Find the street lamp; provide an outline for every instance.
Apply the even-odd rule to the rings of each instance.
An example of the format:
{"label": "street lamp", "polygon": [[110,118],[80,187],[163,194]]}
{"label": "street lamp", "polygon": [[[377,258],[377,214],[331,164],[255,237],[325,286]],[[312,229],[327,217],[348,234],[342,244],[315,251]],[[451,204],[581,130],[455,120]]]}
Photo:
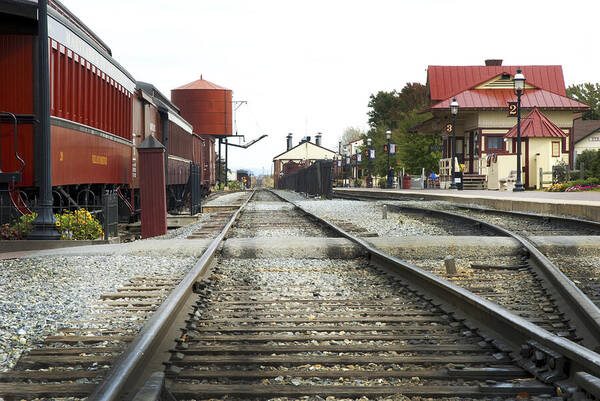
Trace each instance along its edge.
{"label": "street lamp", "polygon": [[350,152],[348,148],[348,145],[344,145],[343,148],[343,154],[344,160],[342,173],[343,177],[343,186],[346,186],[345,179],[346,173],[348,169],[349,164],[351,169],[351,165],[349,157]]}
{"label": "street lamp", "polygon": [[391,130],[386,130],[387,148],[387,187],[391,189],[392,185],[390,181],[390,148]]}
{"label": "street lamp", "polygon": [[514,89],[517,96],[517,175],[515,185],[513,191],[517,192],[524,191],[524,189],[521,178],[522,169],[521,168],[521,137],[520,126],[521,100],[521,96],[525,89],[525,82],[526,80],[520,69],[517,69],[517,72],[514,77]]}
{"label": "street lamp", "polygon": [[356,174],[354,183],[355,187],[357,187],[358,177],[358,170],[359,154],[359,148],[360,147],[356,146],[355,162]]}
{"label": "street lamp", "polygon": [[450,189],[457,189],[455,178],[455,173],[456,173],[455,169],[456,149],[456,143],[455,130],[456,118],[459,109],[459,105],[455,97],[450,104],[450,110],[452,117],[452,151],[451,172],[452,178],[451,182]]}
{"label": "street lamp", "polygon": [[371,150],[372,140],[369,136],[369,138],[367,138],[368,154],[368,172],[367,183],[367,187],[372,187],[371,165]]}

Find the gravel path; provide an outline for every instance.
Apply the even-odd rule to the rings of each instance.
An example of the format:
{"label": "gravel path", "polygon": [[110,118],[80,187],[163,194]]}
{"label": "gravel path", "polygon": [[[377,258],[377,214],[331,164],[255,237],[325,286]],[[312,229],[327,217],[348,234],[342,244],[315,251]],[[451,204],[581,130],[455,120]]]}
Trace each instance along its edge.
{"label": "gravel path", "polygon": [[364,228],[371,232],[377,233],[381,237],[396,237],[426,235],[449,235],[443,228],[437,226],[425,223],[409,215],[388,211],[387,214],[387,219],[382,219],[383,203],[377,202],[361,201],[339,200],[305,200],[297,203],[307,210],[323,218],[339,220],[343,220]]}
{"label": "gravel path", "polygon": [[240,204],[250,195],[250,191],[241,191],[237,192],[225,193],[203,204],[205,206],[210,206],[229,205]]}

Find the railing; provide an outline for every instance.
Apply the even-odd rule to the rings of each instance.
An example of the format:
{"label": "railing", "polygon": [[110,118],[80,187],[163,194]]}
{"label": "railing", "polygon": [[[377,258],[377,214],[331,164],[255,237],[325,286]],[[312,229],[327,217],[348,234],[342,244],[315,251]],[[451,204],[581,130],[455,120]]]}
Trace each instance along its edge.
{"label": "railing", "polygon": [[332,161],[322,160],[314,162],[311,166],[299,170],[291,174],[283,175],[278,181],[278,189],[288,189],[313,195],[323,196],[328,199],[332,199],[332,187],[333,165]]}

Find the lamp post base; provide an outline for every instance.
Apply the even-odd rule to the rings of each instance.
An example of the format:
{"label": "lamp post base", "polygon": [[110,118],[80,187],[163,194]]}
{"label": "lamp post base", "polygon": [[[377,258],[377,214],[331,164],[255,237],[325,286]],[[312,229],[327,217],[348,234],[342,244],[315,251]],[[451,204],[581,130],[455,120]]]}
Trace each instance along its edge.
{"label": "lamp post base", "polygon": [[457,189],[457,186],[455,182],[454,181],[450,184],[449,189]]}
{"label": "lamp post base", "polygon": [[513,192],[520,192],[525,191],[525,190],[522,183],[520,182],[516,182],[514,188],[513,187]]}
{"label": "lamp post base", "polygon": [[32,240],[58,240],[61,238],[61,234],[57,231],[55,223],[47,222],[43,223],[34,223],[34,228],[32,232],[27,236],[27,239]]}

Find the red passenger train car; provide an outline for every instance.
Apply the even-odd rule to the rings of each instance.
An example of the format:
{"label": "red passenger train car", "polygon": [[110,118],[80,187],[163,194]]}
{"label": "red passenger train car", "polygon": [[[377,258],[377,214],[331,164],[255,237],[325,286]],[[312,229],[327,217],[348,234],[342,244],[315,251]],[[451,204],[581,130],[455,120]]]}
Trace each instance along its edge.
{"label": "red passenger train car", "polygon": [[[179,108],[150,84],[138,82],[114,59],[108,46],[57,0],[48,0],[48,39],[49,59],[50,63],[49,80],[51,119],[51,148],[53,197],[55,206],[69,206],[97,204],[105,190],[116,190],[133,215],[137,204],[136,190],[138,186],[137,155],[136,147],[149,135],[154,135],[166,148],[167,185],[170,207],[181,207],[185,202],[191,163],[202,167],[203,192],[207,192],[214,183],[214,138],[196,134],[192,126],[180,114]],[[40,79],[36,72],[37,58],[37,2],[2,0],[0,4],[0,111],[15,114],[18,121],[18,138],[15,150],[12,122],[5,113],[0,119],[0,168],[4,173],[20,170],[24,161],[20,180],[9,186],[13,199],[21,197],[26,203],[34,201],[39,183],[41,148],[37,133],[39,129],[36,120]]]}

